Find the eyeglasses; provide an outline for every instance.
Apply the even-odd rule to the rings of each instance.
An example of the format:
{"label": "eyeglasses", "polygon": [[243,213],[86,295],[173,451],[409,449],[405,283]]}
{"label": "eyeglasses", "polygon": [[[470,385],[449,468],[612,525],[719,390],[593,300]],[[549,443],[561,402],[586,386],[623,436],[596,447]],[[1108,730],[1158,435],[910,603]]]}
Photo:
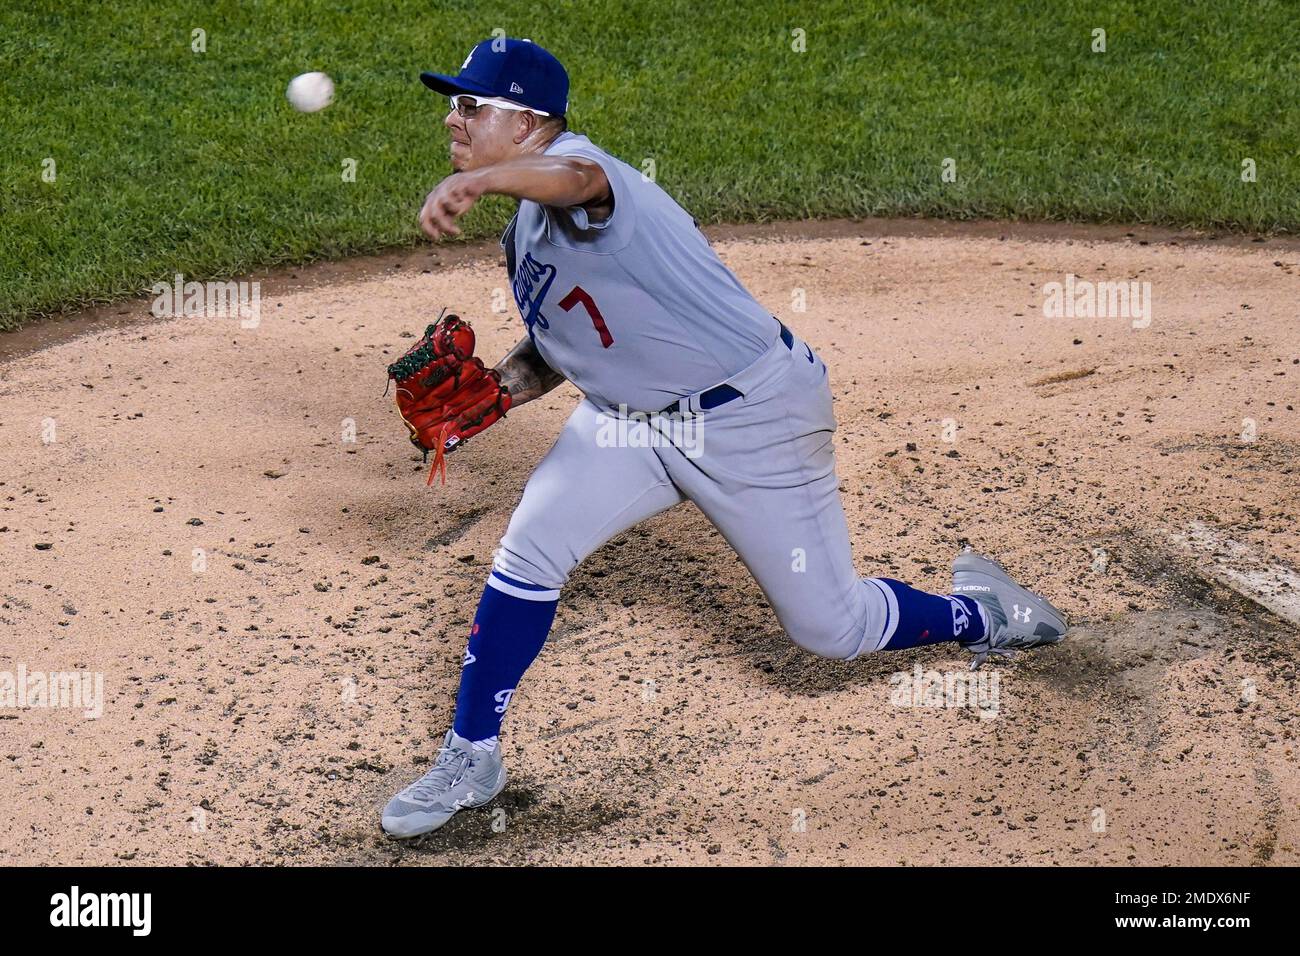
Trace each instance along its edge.
{"label": "eyeglasses", "polygon": [[472,118],[477,115],[480,108],[488,106],[510,111],[527,111],[546,118],[550,113],[522,105],[502,98],[482,97],[469,94],[456,94],[449,97],[452,108],[463,118]]}

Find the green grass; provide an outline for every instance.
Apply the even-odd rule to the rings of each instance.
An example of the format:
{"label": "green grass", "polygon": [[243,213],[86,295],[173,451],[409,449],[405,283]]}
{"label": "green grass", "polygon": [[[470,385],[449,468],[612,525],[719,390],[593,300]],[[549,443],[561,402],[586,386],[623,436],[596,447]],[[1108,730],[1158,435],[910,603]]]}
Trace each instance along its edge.
{"label": "green grass", "polygon": [[[134,294],[179,270],[194,278],[225,277],[266,265],[348,255],[418,241],[414,216],[426,192],[447,172],[442,102],[417,82],[419,69],[455,70],[472,44],[497,28],[544,43],[566,63],[572,76],[571,121],[604,147],[637,166],[653,157],[660,183],[703,222],[876,215],[1127,221],[1290,232],[1300,227],[1300,24],[1294,2],[948,0],[928,3],[837,0],[808,3],[671,0],[538,0],[486,3],[391,0],[172,3],[35,1],[0,13],[0,329],[42,312]],[[338,84],[336,105],[318,114],[297,115],[283,98],[287,79],[309,69],[326,70]],[[490,236],[503,223],[508,207],[498,200],[467,219],[466,238]],[[1095,27],[1107,29],[1107,53],[1089,50]],[[191,52],[192,29],[207,30],[207,52]],[[358,160],[357,182],[341,181],[343,159]],[[1256,161],[1257,182],[1241,182],[1242,159]],[[957,182],[940,177],[944,157],[956,160]],[[806,30],[806,53],[790,48],[795,27]],[[56,161],[56,182],[40,178],[47,157]]]}

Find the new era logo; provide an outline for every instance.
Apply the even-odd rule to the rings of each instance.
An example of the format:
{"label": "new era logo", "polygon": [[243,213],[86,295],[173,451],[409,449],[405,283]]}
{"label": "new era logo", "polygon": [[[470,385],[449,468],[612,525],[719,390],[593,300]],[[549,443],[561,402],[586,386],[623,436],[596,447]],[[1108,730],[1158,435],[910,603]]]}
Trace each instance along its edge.
{"label": "new era logo", "polygon": [[524,92],[521,86],[516,83],[512,82],[508,91],[513,94],[521,94]]}

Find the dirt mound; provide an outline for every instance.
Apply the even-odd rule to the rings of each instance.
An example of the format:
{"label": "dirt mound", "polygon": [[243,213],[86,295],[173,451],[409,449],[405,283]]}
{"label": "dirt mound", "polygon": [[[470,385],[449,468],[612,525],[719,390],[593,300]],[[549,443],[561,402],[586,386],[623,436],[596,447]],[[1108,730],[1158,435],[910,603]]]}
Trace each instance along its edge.
{"label": "dirt mound", "polygon": [[[102,674],[102,716],[57,707],[0,707],[0,749],[9,771],[0,806],[24,839],[0,846],[2,863],[400,863],[530,862],[1297,864],[1296,628],[1221,583],[1208,556],[1187,545],[1189,528],[1213,529],[1272,568],[1296,561],[1299,338],[1293,319],[1297,280],[1268,249],[860,233],[828,239],[725,242],[719,251],[747,284],[828,361],[837,403],[839,472],[859,569],[942,590],[951,558],[965,542],[992,553],[1075,618],[1079,630],[1064,644],[996,666],[996,714],[961,706],[900,706],[896,689],[915,675],[964,675],[965,656],[947,646],[844,663],[816,659],[790,645],[743,566],[692,506],[682,506],[612,541],[579,570],[563,597],[554,635],[513,702],[504,740],[512,781],[501,799],[412,848],[383,839],[377,809],[425,766],[449,720],[466,631],[496,544],[527,477],[577,398],[569,386],[518,412],[450,458],[448,487],[430,490],[384,388],[384,367],[444,304],[473,319],[485,357],[503,353],[521,332],[495,261],[356,277],[272,297],[256,330],[217,318],[114,327],[0,365],[0,633],[13,670]],[[1044,316],[1044,285],[1067,277],[1151,283],[1151,320]]]}

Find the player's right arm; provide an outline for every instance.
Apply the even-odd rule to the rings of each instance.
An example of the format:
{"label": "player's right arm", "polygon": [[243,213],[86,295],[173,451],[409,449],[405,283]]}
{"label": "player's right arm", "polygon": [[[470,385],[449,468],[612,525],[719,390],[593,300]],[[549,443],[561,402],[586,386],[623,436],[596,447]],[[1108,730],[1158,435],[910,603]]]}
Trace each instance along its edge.
{"label": "player's right arm", "polygon": [[461,234],[454,221],[466,214],[483,195],[497,194],[559,208],[582,206],[596,220],[607,218],[614,209],[614,197],[609,180],[599,164],[583,157],[538,155],[522,157],[464,172],[456,172],[444,179],[428,196],[419,216],[419,223],[425,234],[434,239]]}
{"label": "player's right arm", "polygon": [[556,372],[546,363],[529,336],[525,336],[502,360],[495,368],[500,373],[502,386],[506,387],[511,397],[511,407],[517,407],[521,404],[540,397],[564,382],[564,376]]}

